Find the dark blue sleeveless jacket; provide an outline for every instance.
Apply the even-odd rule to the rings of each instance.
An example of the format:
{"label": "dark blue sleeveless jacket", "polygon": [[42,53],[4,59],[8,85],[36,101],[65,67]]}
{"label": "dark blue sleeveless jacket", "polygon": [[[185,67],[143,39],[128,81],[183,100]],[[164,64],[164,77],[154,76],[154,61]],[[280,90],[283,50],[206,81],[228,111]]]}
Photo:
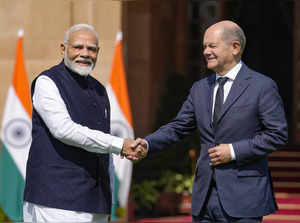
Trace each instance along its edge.
{"label": "dark blue sleeveless jacket", "polygon": [[[95,213],[110,214],[111,208],[111,193],[108,168],[109,164],[109,155],[91,153],[81,148],[70,146],[54,138],[40,116],[35,109],[33,109],[32,124],[32,141],[27,164],[26,182],[24,196],[24,200],[37,204],[62,209]],[[74,73],[67,68],[62,61],[59,65],[55,66],[50,69],[43,72],[39,75],[46,75],[54,81],[73,121],[94,130],[99,130],[106,133],[110,133],[110,107],[108,97],[105,89],[97,80],[90,76],[84,77]],[[32,96],[35,88],[35,79],[32,84],[31,89]]]}

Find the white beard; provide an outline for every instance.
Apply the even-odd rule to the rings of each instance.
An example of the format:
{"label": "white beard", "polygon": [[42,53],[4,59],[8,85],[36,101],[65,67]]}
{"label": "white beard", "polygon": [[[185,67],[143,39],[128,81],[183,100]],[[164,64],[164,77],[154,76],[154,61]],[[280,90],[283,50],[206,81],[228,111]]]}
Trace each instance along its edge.
{"label": "white beard", "polygon": [[[82,76],[88,76],[94,68],[95,67],[95,63],[90,59],[76,59],[73,61],[72,61],[68,58],[67,51],[65,51],[64,62],[67,67],[74,72]],[[76,63],[76,61],[82,61],[89,62],[90,64],[89,66],[85,67],[78,66]]]}

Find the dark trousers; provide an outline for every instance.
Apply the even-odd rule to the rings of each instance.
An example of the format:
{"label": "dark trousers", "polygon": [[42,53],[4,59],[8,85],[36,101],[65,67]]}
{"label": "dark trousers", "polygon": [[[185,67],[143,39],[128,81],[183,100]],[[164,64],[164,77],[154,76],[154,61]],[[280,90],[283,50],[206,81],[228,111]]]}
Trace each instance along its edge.
{"label": "dark trousers", "polygon": [[214,181],[213,181],[205,203],[203,208],[198,216],[193,216],[193,222],[202,223],[211,223],[222,222],[243,223],[258,223],[262,222],[262,217],[246,218],[235,218],[228,215],[222,207]]}

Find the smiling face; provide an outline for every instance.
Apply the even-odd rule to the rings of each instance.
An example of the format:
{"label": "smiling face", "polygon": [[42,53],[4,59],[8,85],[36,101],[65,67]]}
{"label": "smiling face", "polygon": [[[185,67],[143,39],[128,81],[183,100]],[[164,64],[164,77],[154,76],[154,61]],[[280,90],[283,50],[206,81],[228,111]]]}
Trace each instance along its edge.
{"label": "smiling face", "polygon": [[94,69],[97,59],[98,51],[99,51],[97,39],[93,32],[87,29],[80,29],[82,30],[75,31],[71,33],[68,41],[67,45],[63,44],[61,46],[61,50],[63,51],[65,64],[66,66],[76,73],[83,76],[87,76]]}
{"label": "smiling face", "polygon": [[230,70],[239,62],[240,58],[239,56],[240,52],[240,43],[234,40],[230,41],[224,40],[224,28],[219,25],[215,25],[207,29],[204,35],[203,44],[203,50],[204,48],[203,54],[206,60],[207,64],[207,68],[221,75],[224,75]]}

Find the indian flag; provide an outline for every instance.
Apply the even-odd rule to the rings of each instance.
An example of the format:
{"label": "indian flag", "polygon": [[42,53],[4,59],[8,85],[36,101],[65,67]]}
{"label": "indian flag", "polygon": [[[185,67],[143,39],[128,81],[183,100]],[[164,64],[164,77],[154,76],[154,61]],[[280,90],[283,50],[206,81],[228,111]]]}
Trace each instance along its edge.
{"label": "indian flag", "polygon": [[6,102],[4,110],[1,131],[2,148],[0,154],[0,203],[1,207],[10,220],[17,221],[22,221],[23,217],[23,195],[25,180],[27,158],[31,142],[31,127],[32,107],[30,98],[30,94],[28,82],[26,75],[24,62],[23,49],[23,30],[19,30],[18,37],[14,71],[11,84],[9,88]]}
{"label": "indian flag", "polygon": [[[126,77],[124,69],[123,59],[122,52],[122,33],[118,33],[117,38],[112,66],[112,69],[110,77],[110,81],[107,87],[106,87],[110,102],[111,108],[111,131],[112,135],[118,136],[124,138],[134,138],[132,123],[132,119],[127,86]],[[126,217],[121,213],[126,209],[128,202],[128,197],[130,188],[132,171],[132,162],[126,159],[122,159],[118,156],[113,154],[114,171],[115,175],[114,180],[114,190],[112,214],[112,219],[116,219],[118,217]]]}

